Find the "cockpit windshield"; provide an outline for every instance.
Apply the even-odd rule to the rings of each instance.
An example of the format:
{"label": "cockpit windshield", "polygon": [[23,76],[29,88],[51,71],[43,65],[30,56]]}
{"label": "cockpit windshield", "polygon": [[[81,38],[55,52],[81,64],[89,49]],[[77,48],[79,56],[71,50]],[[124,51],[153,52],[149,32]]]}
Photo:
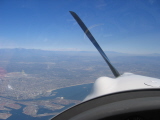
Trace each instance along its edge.
{"label": "cockpit windshield", "polygon": [[105,76],[114,78],[114,76],[105,62],[94,47],[90,42],[75,20],[69,12],[70,11],[74,11],[79,15],[107,55],[113,64],[121,74],[127,72],[151,77],[160,78],[160,46],[160,1],[156,0],[0,0],[0,119],[15,120],[44,120],[48,120],[65,110],[77,104],[81,103],[90,92],[91,92],[94,81],[101,76]]}

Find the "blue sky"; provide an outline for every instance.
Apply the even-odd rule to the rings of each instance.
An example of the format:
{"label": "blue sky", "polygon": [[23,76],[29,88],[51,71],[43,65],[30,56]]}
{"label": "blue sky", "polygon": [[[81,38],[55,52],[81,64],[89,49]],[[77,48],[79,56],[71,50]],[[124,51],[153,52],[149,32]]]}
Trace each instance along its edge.
{"label": "blue sky", "polygon": [[53,50],[68,51],[96,51],[96,50],[85,35],[81,29],[70,14],[69,11],[73,11],[77,13],[81,18],[94,36],[102,48],[106,51],[113,51],[127,53],[160,53],[160,0],[0,0],[0,48],[20,48]]}

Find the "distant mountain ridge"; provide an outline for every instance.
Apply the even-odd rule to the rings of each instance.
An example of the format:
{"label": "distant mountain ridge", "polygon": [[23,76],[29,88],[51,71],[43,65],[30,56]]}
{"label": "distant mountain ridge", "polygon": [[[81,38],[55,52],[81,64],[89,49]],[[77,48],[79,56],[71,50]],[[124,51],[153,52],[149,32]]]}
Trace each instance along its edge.
{"label": "distant mountain ridge", "polygon": [[[53,51],[45,50],[37,49],[33,49],[17,48],[10,49],[8,48],[4,48],[0,49],[0,55],[7,54],[21,55],[22,54],[27,56],[28,55],[34,54],[35,55],[41,55],[39,54],[43,55],[44,53],[44,55],[49,54],[60,54],[75,55],[85,55],[83,56],[90,55],[99,55],[98,51]],[[133,54],[123,53],[112,51],[104,51],[107,55],[108,56],[160,56],[160,54],[159,53],[145,54]]]}

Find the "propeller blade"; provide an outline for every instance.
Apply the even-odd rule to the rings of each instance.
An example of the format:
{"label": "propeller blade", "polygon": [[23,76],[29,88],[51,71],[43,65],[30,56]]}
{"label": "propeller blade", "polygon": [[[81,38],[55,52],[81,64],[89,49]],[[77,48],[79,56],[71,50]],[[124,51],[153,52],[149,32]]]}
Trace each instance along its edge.
{"label": "propeller blade", "polygon": [[97,42],[90,32],[89,30],[83,22],[76,13],[75,13],[71,11],[69,11],[74,18],[77,22],[84,32],[88,37],[93,44],[99,52],[106,62],[110,68],[115,77],[119,77],[121,75],[119,73],[110,62],[108,58]]}

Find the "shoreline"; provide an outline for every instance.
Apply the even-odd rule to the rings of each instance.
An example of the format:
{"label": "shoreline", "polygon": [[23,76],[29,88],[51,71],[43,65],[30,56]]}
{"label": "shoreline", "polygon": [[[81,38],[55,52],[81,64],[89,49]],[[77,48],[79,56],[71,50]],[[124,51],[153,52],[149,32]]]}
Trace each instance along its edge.
{"label": "shoreline", "polygon": [[65,87],[61,87],[56,89],[47,90],[46,92],[52,92],[52,91],[64,88],[76,86],[88,84],[94,83],[95,82],[90,82],[90,83],[78,84]]}

